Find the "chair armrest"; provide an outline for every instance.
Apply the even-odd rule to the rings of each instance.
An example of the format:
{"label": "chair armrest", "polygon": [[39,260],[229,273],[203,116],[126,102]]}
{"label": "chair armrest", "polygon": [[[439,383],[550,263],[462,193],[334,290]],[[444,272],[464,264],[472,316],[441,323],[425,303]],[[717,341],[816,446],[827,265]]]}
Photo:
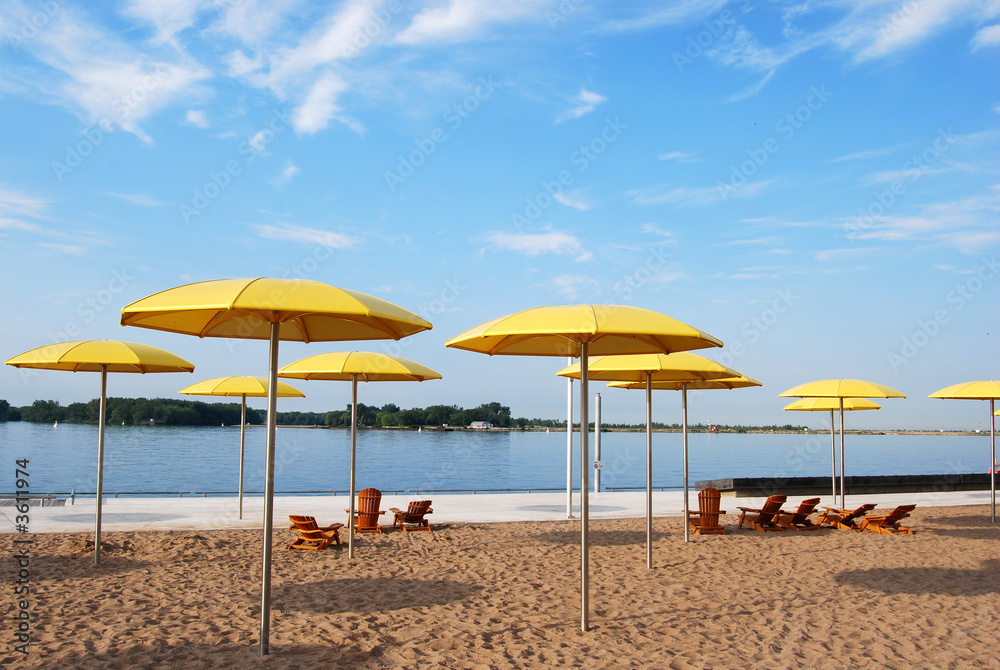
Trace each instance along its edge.
{"label": "chair armrest", "polygon": [[757,508],[752,508],[738,507],[738,509],[744,512],[761,512],[764,510]]}
{"label": "chair armrest", "polygon": [[401,510],[398,508],[390,508],[389,511],[391,511],[397,515],[401,513]]}

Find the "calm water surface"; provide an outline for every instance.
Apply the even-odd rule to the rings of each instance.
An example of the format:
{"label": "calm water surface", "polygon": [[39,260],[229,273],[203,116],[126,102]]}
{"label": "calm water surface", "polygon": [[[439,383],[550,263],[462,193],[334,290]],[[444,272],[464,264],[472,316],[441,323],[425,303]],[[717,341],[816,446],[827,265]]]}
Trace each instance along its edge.
{"label": "calm water surface", "polygon": [[[385,490],[504,488],[566,488],[566,432],[428,432],[365,430],[358,433],[357,488],[372,486]],[[105,491],[236,491],[239,465],[239,427],[151,427],[107,426],[105,442]],[[829,434],[697,434],[689,435],[690,481],[739,476],[825,476],[831,473]],[[31,489],[38,492],[95,491],[98,427],[90,425],[0,422],[0,491],[14,491],[14,460],[30,458]],[[986,472],[989,462],[989,436],[945,436],[847,435],[847,475],[938,474]],[[275,487],[277,491],[348,490],[350,440],[348,430],[278,428],[276,448]],[[645,433],[602,433],[602,488],[645,486]],[[678,487],[682,485],[681,434],[654,434],[653,486]],[[265,429],[247,428],[245,490],[263,490]],[[578,485],[579,471],[572,479]]]}

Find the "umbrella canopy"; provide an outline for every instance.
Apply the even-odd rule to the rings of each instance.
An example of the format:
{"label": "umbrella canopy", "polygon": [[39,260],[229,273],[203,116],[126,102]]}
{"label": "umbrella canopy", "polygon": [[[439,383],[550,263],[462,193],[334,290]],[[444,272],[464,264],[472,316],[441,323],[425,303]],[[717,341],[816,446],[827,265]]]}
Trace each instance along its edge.
{"label": "umbrella canopy", "polygon": [[444,346],[493,355],[572,356],[581,358],[581,484],[581,629],[589,630],[589,551],[588,542],[589,508],[588,428],[589,424],[588,383],[589,355],[667,353],[722,346],[722,342],[711,335],[671,318],[653,311],[629,306],[583,304],[533,308],[487,322],[451,338]]}
{"label": "umbrella canopy", "polygon": [[830,411],[831,428],[830,432],[831,440],[832,486],[832,496],[836,500],[836,453],[834,413],[843,401],[843,411],[873,410],[881,409],[881,406],[874,402],[863,398],[847,398],[843,399],[831,398],[802,398],[791,403],[784,408],[785,411]]}
{"label": "umbrella canopy", "polygon": [[799,385],[780,394],[779,397],[798,397],[839,398],[838,406],[840,410],[840,455],[841,467],[840,506],[845,508],[845,500],[844,439],[844,398],[907,398],[901,392],[884,385],[861,380],[849,379],[829,379]]}
{"label": "umbrella canopy", "polygon": [[[597,381],[625,381],[642,382],[650,392],[654,381],[698,381],[706,379],[739,377],[740,373],[728,367],[699,355],[686,352],[667,354],[658,353],[606,356],[595,359],[588,365],[588,378]],[[652,567],[652,394],[647,392],[646,487],[647,569]],[[581,363],[575,363],[559,371],[557,375],[578,379],[581,375]],[[685,519],[687,515],[687,479],[685,475],[684,489],[685,497]],[[687,524],[685,524],[685,542],[688,538]]]}
{"label": "umbrella canopy", "polygon": [[[692,373],[691,379],[687,381],[679,379],[654,381],[643,383],[631,381],[621,381],[609,383],[610,388],[647,389],[647,459],[651,459],[651,450],[649,446],[652,427],[651,402],[651,390],[680,390],[682,394],[683,495],[684,505],[683,514],[687,520],[689,509],[689,499],[687,407],[687,391],[697,389],[725,389],[744,388],[763,385],[758,380],[740,374],[734,370],[730,370],[733,374],[730,378],[708,379],[699,378],[697,373]],[[651,478],[649,471],[647,471],[647,562],[649,563],[651,552]],[[689,524],[684,523],[684,541],[689,542]],[[672,354],[669,358],[683,354]],[[702,358],[692,354],[687,355]]]}
{"label": "umbrella canopy", "polygon": [[161,349],[138,343],[98,340],[62,342],[34,349],[7,360],[5,364],[20,368],[31,368],[80,372],[101,372],[101,392],[99,410],[98,463],[97,470],[96,493],[95,547],[94,562],[100,564],[100,542],[102,514],[103,468],[107,395],[107,372],[122,373],[137,373],[194,372],[194,365],[179,357]]}
{"label": "umbrella canopy", "polygon": [[350,496],[349,517],[351,526],[349,534],[349,559],[354,557],[354,520],[356,444],[357,406],[357,381],[423,381],[443,378],[436,371],[404,358],[371,352],[354,352],[325,353],[305,358],[285,366],[277,372],[280,377],[308,380],[352,381],[351,455],[350,470]]}
{"label": "umbrella canopy", "polygon": [[[268,381],[267,377],[241,376],[231,376],[210,379],[191,385],[179,391],[180,394],[191,395],[220,396],[241,396],[240,462],[239,467],[238,498],[238,518],[242,520],[246,413],[246,397],[266,397],[268,390]],[[279,382],[277,388],[277,397],[306,397],[301,391],[283,382]]]}
{"label": "umbrella canopy", "polygon": [[208,280],[169,289],[136,301],[122,309],[121,324],[197,336],[269,340],[267,444],[265,482],[263,558],[260,654],[269,654],[271,541],[273,526],[274,450],[278,356],[278,342],[284,340],[307,342],[384,339],[399,339],[432,328],[431,324],[415,314],[379,298],[309,280],[265,278]]}
{"label": "umbrella canopy", "polygon": [[991,498],[991,522],[996,522],[996,496],[995,473],[997,469],[996,464],[996,433],[994,416],[1000,415],[1000,411],[995,411],[995,402],[1000,396],[1000,381],[991,380],[983,381],[966,382],[950,386],[930,394],[929,398],[990,400],[991,450],[989,474],[990,474]]}

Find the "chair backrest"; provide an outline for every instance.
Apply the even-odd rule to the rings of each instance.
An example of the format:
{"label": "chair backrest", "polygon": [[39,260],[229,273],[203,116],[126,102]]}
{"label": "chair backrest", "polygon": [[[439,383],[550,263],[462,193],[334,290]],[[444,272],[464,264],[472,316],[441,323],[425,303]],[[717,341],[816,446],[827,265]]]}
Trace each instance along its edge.
{"label": "chair backrest", "polygon": [[376,526],[378,522],[381,491],[374,488],[366,488],[359,492],[359,498],[357,511],[357,527],[362,528],[372,528]]}
{"label": "chair backrest", "polygon": [[903,505],[899,506],[888,515],[880,525],[894,525],[899,521],[907,516],[910,512],[914,510],[916,506],[915,504],[911,504],[907,505]]}
{"label": "chair backrest", "polygon": [[699,526],[702,528],[717,528],[719,525],[719,521],[721,501],[721,494],[716,488],[705,488],[700,491],[698,496],[699,506]]}
{"label": "chair backrest", "polygon": [[787,499],[785,495],[773,495],[768,497],[765,503],[762,507],[757,520],[760,523],[768,523],[773,521],[773,517],[781,510],[781,506],[785,503]]}
{"label": "chair backrest", "polygon": [[864,504],[859,507],[845,516],[841,517],[841,523],[851,523],[854,519],[865,516],[865,514],[875,508],[877,504]]}
{"label": "chair backrest", "polygon": [[289,518],[290,522],[294,525],[297,530],[303,531],[320,530],[314,517],[310,516],[296,515],[290,515]]}
{"label": "chair backrest", "polygon": [[408,504],[408,508],[406,514],[411,517],[421,517],[426,514],[431,505],[432,501],[430,500],[422,500],[420,501],[412,501]]}
{"label": "chair backrest", "polygon": [[801,523],[805,521],[808,516],[814,512],[816,507],[820,503],[820,498],[810,498],[802,501],[793,516],[792,523]]}

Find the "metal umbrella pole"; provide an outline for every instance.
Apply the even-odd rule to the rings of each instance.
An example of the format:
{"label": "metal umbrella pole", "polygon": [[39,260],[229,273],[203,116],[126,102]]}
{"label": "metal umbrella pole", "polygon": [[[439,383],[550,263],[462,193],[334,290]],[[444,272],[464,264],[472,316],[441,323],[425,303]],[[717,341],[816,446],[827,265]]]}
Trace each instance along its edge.
{"label": "metal umbrella pole", "polygon": [[991,440],[991,461],[989,470],[990,476],[991,508],[991,523],[996,523],[996,488],[995,484],[996,472],[996,444],[995,440],[996,436],[995,429],[995,399],[990,397]]}
{"label": "metal umbrella pole", "polygon": [[271,564],[273,519],[274,473],[276,421],[277,374],[279,334],[279,323],[273,321],[270,325],[269,352],[268,401],[266,448],[263,557],[260,635],[260,655],[265,657],[269,652]]}
{"label": "metal umbrella pole", "polygon": [[844,443],[844,413],[843,406],[844,402],[843,397],[839,397],[840,411],[840,490],[841,508],[846,510],[845,501],[845,483],[844,460],[845,456]]}
{"label": "metal umbrella pole", "polygon": [[[567,400],[566,457],[567,461],[566,474],[566,513],[567,519],[573,519],[572,508],[572,480],[573,458],[573,396],[572,379],[567,378]],[[566,359],[572,364],[573,358]]]}
{"label": "metal umbrella pole", "polygon": [[646,546],[647,569],[652,569],[653,565],[652,560],[652,460],[652,377],[651,372],[646,372],[646,421],[647,425],[646,434],[646,533],[647,537]]}
{"label": "metal umbrella pole", "polygon": [[686,544],[689,540],[689,534],[690,532],[688,520],[689,516],[689,497],[688,474],[688,415],[687,392],[687,383],[681,383],[682,397],[682,421],[683,463],[684,497],[683,501],[684,523],[684,540]]}
{"label": "metal umbrella pole", "polygon": [[835,505],[836,497],[836,439],[835,437],[836,433],[834,411],[831,407],[830,412],[831,427],[830,431],[831,439],[831,453],[832,475],[832,496]]}
{"label": "metal umbrella pole", "polygon": [[[603,467],[602,461],[601,442],[601,396],[599,392],[595,396],[595,471],[594,492],[599,493],[601,489],[601,467]],[[601,463],[600,468],[597,464]]]}
{"label": "metal umbrella pole", "polygon": [[99,411],[99,434],[98,469],[96,487],[96,523],[94,564],[100,564],[100,557],[102,511],[103,471],[105,433],[107,398],[106,388],[107,384],[107,364],[101,366],[101,397]]}
{"label": "metal umbrella pole", "polygon": [[588,402],[588,342],[581,342],[581,406],[580,410],[581,420],[581,451],[580,462],[581,468],[580,481],[581,505],[581,630],[585,632],[589,630],[589,554],[588,535],[589,513],[589,470],[588,435],[589,431]]}
{"label": "metal umbrella pole", "polygon": [[238,492],[238,518],[242,520],[243,504],[244,459],[245,447],[246,404],[246,394],[242,394],[241,415],[240,448],[239,475]]}
{"label": "metal umbrella pole", "polygon": [[350,473],[349,532],[349,541],[348,545],[349,559],[354,557],[355,512],[355,491],[356,487],[355,472],[356,442],[357,412],[357,379],[358,375],[354,374],[352,378],[351,433],[351,447],[350,458],[351,462]]}

